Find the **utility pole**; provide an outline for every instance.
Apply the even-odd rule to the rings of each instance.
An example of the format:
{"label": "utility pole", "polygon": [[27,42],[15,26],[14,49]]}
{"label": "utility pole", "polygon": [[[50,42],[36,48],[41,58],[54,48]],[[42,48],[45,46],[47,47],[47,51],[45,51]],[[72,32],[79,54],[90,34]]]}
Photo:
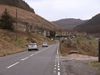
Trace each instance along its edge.
{"label": "utility pole", "polygon": [[16,20],[15,31],[16,35],[15,33],[15,40],[17,40],[17,30],[18,18],[17,7],[16,9]]}
{"label": "utility pole", "polygon": [[28,36],[28,40],[31,41],[32,41],[31,30],[32,25],[29,25],[26,21],[25,26],[26,24],[26,32]]}
{"label": "utility pole", "polygon": [[100,62],[100,40],[99,38],[98,45],[98,62]]}

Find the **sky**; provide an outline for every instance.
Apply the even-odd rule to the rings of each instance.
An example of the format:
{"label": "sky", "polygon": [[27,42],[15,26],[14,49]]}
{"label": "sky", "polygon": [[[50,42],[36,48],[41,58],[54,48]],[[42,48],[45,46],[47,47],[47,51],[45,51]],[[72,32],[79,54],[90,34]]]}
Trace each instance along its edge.
{"label": "sky", "polygon": [[61,19],[70,18],[74,18],[79,19],[86,20],[91,18],[97,14],[100,13],[100,0],[24,0],[35,10],[36,14],[37,14],[50,21],[53,21]]}

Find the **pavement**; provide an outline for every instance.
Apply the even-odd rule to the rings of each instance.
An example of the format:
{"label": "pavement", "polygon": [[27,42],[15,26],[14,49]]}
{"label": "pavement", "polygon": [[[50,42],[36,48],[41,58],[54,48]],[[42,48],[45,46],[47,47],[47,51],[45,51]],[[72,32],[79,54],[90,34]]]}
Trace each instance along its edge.
{"label": "pavement", "polygon": [[32,51],[28,52],[28,51],[20,53],[18,53],[16,54],[3,57],[0,57],[0,75],[62,75],[61,72],[62,74],[61,69],[61,64],[59,58],[60,60],[59,55],[59,53],[58,48],[59,50],[59,46],[58,44],[54,44],[52,45],[48,46],[50,47],[42,48],[43,47],[39,48],[39,51]]}

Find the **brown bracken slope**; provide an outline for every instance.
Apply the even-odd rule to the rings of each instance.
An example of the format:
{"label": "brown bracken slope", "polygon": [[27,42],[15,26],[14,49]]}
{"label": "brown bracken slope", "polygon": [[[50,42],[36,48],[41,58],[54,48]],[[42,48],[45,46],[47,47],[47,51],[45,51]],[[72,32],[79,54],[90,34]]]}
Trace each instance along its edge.
{"label": "brown bracken slope", "polygon": [[[16,8],[17,10],[17,19],[19,23],[18,24],[19,26],[23,25],[25,25],[25,23],[28,23],[30,25],[36,26],[49,30],[53,30],[58,27],[55,26],[55,25],[48,21],[36,14],[32,12],[19,8],[11,6],[5,5],[0,5],[0,17],[2,15],[6,8],[8,12],[15,20],[16,18]],[[22,26],[22,27],[23,27],[24,26]]]}
{"label": "brown bracken slope", "polygon": [[[48,30],[54,30],[52,31],[56,30],[57,26],[56,26],[50,22],[41,17],[35,13],[33,12],[31,12],[21,8],[7,5],[1,4],[0,5],[0,16],[2,15],[6,8],[8,12],[11,16],[12,16],[15,21],[16,19],[16,9],[17,11],[17,22],[18,20],[17,25],[17,29],[22,31],[18,31],[15,33],[16,32],[12,32],[5,30],[0,29],[0,56],[3,56],[16,53],[19,52],[25,51],[26,50],[26,46],[29,42],[28,40],[29,36],[28,34],[24,32],[26,27],[25,28],[26,24],[34,26],[33,27],[33,31],[35,28],[36,27],[42,28]],[[49,40],[51,42],[48,38],[45,37],[40,35],[41,34],[33,33],[32,33],[31,37],[33,37],[31,38],[39,44],[41,44],[44,40],[45,39]],[[16,34],[17,36],[17,41],[16,38]],[[14,24],[15,26],[15,23]]]}

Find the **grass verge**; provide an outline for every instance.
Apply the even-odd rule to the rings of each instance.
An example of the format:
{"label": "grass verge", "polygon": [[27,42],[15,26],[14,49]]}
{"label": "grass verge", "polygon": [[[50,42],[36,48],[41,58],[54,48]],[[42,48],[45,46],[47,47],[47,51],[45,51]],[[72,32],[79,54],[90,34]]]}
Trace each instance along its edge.
{"label": "grass verge", "polygon": [[99,70],[100,72],[100,62],[94,61],[92,62],[90,62],[89,65]]}
{"label": "grass verge", "polygon": [[82,36],[78,36],[72,39],[63,40],[59,43],[61,44],[60,48],[61,46],[60,51],[62,55],[66,55],[70,53],[70,52],[75,50],[76,51],[80,54],[93,56],[97,56],[98,54],[98,42],[95,38],[91,37]]}

